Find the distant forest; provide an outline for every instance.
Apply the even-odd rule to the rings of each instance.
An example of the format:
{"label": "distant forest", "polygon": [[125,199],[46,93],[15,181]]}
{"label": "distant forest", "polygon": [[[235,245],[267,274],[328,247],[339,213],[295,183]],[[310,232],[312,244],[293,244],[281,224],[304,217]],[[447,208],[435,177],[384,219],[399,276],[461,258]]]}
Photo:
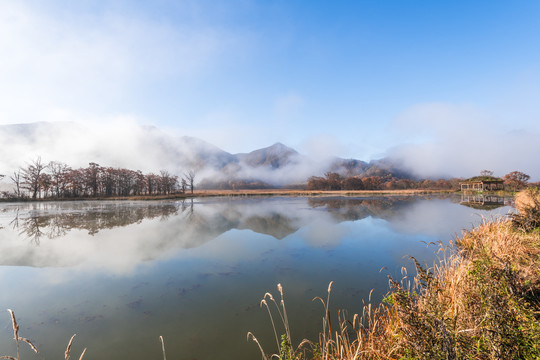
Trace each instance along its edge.
{"label": "distant forest", "polygon": [[420,180],[405,179],[388,176],[370,176],[366,177],[352,176],[346,177],[334,172],[327,172],[324,177],[314,176],[310,177],[307,182],[307,190],[391,190],[414,189],[460,190],[460,183],[464,180],[460,178],[432,180],[428,179]]}
{"label": "distant forest", "polygon": [[[183,194],[189,191],[193,194],[195,186],[195,171],[189,170],[180,178],[164,170],[157,174],[152,173],[146,174],[141,172],[123,168],[104,167],[92,162],[85,168],[74,169],[66,164],[55,161],[45,163],[38,157],[25,167],[21,167],[9,177],[13,184],[13,190],[0,193],[3,199],[50,199],[73,198],[96,198],[142,196],[155,196],[175,194]],[[393,190],[416,189],[445,190],[460,190],[460,183],[467,180],[460,178],[431,180],[427,179],[419,180],[395,177],[390,174],[379,176],[345,176],[335,172],[328,172],[321,176],[310,176],[305,183],[294,185],[295,189],[320,190]],[[267,189],[276,187],[259,180],[247,180],[231,179],[227,181],[211,181],[205,179],[199,184],[199,188],[212,189]],[[540,185],[539,183],[529,184],[529,175],[516,171],[507,174],[502,178],[493,177],[493,171],[483,170],[480,175],[469,180],[487,179],[503,181],[506,190],[515,191],[530,185]],[[0,174],[0,179],[6,177]]]}
{"label": "distant forest", "polygon": [[171,174],[163,169],[158,175],[153,173],[145,174],[139,171],[122,168],[103,167],[92,161],[87,168],[74,169],[66,164],[55,161],[44,163],[38,157],[25,167],[21,167],[9,177],[13,184],[13,191],[2,191],[2,197],[12,199],[74,198],[89,197],[119,197],[149,195],[166,195],[176,193],[183,193],[194,190],[195,172],[191,170],[187,172],[183,178]]}
{"label": "distant forest", "polygon": [[[390,175],[361,177],[359,176],[343,176],[338,173],[332,172],[327,172],[324,177],[316,176],[310,177],[307,182],[307,190],[392,190],[415,189],[452,190],[460,190],[460,183],[467,181],[463,178],[441,179],[436,180],[426,179],[417,180],[402,178],[397,178]],[[528,182],[530,176],[519,171],[514,171],[505,175],[502,179],[493,177],[493,172],[488,170],[483,170],[478,177],[468,179],[471,180],[487,178],[504,181],[505,189],[514,191],[521,189],[529,185],[539,185],[538,183],[530,184]]]}

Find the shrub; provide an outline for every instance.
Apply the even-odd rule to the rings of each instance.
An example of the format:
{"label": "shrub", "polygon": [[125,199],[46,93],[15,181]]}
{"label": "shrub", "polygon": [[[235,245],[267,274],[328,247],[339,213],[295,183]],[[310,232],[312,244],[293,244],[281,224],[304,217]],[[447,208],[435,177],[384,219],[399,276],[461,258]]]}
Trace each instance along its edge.
{"label": "shrub", "polygon": [[514,224],[526,231],[529,231],[540,226],[540,191],[535,187],[531,187],[518,193],[515,198],[515,204],[518,214],[514,215],[513,218]]}

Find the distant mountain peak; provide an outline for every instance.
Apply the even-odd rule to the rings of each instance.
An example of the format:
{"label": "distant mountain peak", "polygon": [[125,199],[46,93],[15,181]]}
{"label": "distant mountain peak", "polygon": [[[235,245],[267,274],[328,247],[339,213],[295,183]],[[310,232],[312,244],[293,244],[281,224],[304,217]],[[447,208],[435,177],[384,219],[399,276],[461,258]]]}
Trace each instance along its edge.
{"label": "distant mountain peak", "polygon": [[291,149],[291,150],[293,149],[280,142],[277,142],[267,148],[272,148],[287,149]]}
{"label": "distant mountain peak", "polygon": [[288,153],[299,154],[296,150],[292,148],[287,146],[280,142],[277,142],[272,145],[266,148],[263,148],[255,151],[265,150],[269,153],[276,154],[281,154]]}
{"label": "distant mountain peak", "polygon": [[268,166],[275,169],[282,167],[291,163],[295,157],[299,156],[299,153],[295,150],[287,146],[280,142],[277,142],[270,146],[253,151],[247,154],[238,154],[237,157],[250,166],[255,167],[264,166]]}

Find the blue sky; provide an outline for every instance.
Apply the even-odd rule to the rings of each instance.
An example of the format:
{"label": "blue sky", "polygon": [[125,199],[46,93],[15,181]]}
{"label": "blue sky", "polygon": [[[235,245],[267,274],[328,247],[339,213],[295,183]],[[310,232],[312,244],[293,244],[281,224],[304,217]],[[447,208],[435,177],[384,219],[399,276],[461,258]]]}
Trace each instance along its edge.
{"label": "blue sky", "polygon": [[[535,159],[540,149],[540,1],[258,1],[242,0],[220,1],[0,1],[0,124],[40,121],[75,121],[106,129],[110,123],[150,124],[174,133],[199,137],[232,153],[247,152],[279,141],[312,155],[328,152],[341,156],[369,160],[392,154],[411,166],[447,167],[457,170],[469,153],[483,151],[486,163],[462,166],[460,176],[487,168],[502,172],[518,169],[540,175]],[[519,162],[510,162],[509,153],[531,154]],[[498,149],[494,154],[484,152],[487,147]]]}

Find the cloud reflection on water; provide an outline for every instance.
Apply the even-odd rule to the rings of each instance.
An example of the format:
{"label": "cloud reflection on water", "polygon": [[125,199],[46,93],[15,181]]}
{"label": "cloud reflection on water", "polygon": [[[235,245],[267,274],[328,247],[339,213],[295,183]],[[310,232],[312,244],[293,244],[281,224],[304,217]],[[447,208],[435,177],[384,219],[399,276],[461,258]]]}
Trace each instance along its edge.
{"label": "cloud reflection on water", "polygon": [[237,258],[258,256],[272,247],[261,242],[248,248],[244,245],[232,246],[230,242],[213,240],[232,230],[256,232],[281,241],[294,234],[310,247],[330,249],[339,245],[343,239],[352,233],[339,223],[361,220],[368,217],[384,219],[390,228],[397,232],[407,234],[423,234],[445,239],[460,230],[455,225],[477,222],[471,215],[471,210],[446,200],[425,201],[416,197],[380,197],[376,198],[229,198],[177,201],[121,202],[68,202],[13,204],[0,205],[0,265],[43,267],[76,267],[82,270],[101,271],[114,274],[128,274],[138,267],[156,260],[163,260],[180,256]]}

